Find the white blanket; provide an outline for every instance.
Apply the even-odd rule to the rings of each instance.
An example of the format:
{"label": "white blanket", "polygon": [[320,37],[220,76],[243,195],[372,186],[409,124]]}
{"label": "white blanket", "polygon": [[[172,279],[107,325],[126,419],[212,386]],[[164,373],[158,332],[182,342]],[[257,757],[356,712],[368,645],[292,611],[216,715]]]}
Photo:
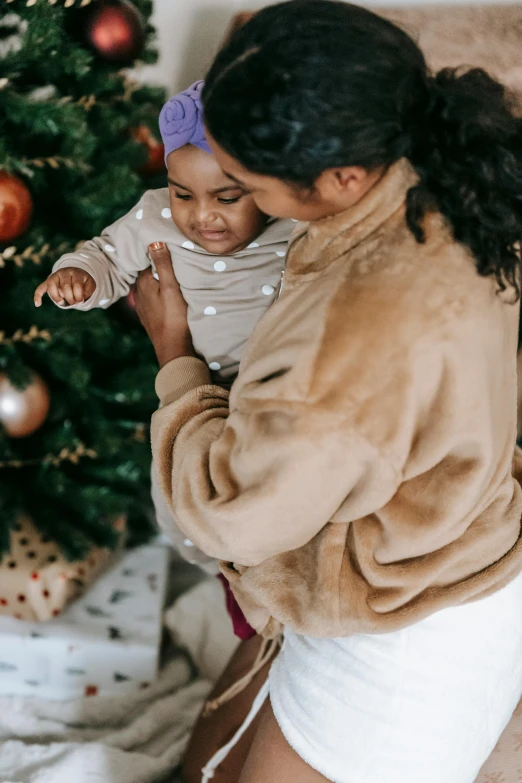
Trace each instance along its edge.
{"label": "white blanket", "polygon": [[[168,650],[167,659],[156,683],[147,689],[118,699],[97,696],[66,702],[54,702],[18,696],[0,697],[0,783],[152,783],[175,780],[174,771],[181,759],[193,725],[212,684],[222,671],[236,644],[225,609],[222,589],[217,580],[211,578],[184,594],[165,615],[165,624],[176,644]],[[200,673],[198,678],[194,673],[194,664]]]}

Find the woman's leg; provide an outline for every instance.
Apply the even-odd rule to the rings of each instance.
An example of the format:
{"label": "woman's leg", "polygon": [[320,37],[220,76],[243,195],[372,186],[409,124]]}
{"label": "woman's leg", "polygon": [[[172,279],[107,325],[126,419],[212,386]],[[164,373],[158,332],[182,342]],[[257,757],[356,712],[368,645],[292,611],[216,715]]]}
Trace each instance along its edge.
{"label": "woman's leg", "polygon": [[240,779],[238,783],[324,783],[328,779],[307,765],[302,759],[288,744],[284,738],[278,726],[269,703],[261,714],[261,720]]}
{"label": "woman's leg", "polygon": [[[183,765],[182,776],[184,783],[201,783],[203,768],[219,748],[223,747],[233,736],[246,717],[258,692],[268,676],[268,671],[272,662],[269,660],[242,692],[207,716],[201,715],[197,722],[186,753]],[[211,694],[210,699],[218,697],[248,672],[252,667],[263,640],[258,636],[241,643]],[[216,771],[212,783],[237,783],[260,722],[260,716],[258,716]]]}

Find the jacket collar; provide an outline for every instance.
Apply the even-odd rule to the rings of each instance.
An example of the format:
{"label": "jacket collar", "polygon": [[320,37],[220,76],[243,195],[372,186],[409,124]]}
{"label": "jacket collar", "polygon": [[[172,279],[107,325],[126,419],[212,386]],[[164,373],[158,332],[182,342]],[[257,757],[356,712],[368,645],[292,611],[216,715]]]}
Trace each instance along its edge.
{"label": "jacket collar", "polygon": [[300,225],[292,240],[287,259],[287,270],[294,274],[305,274],[319,272],[337,259],[351,250],[380,228],[389,218],[405,204],[408,190],[418,182],[418,176],[408,160],[402,159],[391,165],[384,175],[358,203],[342,212],[315,222]]}

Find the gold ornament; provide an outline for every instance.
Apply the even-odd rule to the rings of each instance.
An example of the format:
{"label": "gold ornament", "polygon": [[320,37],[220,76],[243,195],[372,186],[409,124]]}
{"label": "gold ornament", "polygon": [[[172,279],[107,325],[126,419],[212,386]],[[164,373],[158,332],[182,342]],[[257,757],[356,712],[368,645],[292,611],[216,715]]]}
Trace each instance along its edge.
{"label": "gold ornament", "polygon": [[41,377],[34,373],[30,384],[21,390],[14,387],[6,374],[0,372],[0,420],[9,436],[13,438],[20,438],[28,436],[38,429],[46,419],[50,405],[50,397],[48,388]]}

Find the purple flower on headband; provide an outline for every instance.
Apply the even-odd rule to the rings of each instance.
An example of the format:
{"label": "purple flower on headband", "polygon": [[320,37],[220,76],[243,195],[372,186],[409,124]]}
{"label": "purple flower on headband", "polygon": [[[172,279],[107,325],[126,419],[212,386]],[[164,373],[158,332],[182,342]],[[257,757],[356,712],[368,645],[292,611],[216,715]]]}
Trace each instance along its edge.
{"label": "purple flower on headband", "polygon": [[181,92],[174,96],[163,106],[159,119],[159,126],[165,149],[165,163],[169,154],[187,144],[191,144],[210,154],[211,150],[205,137],[203,121],[203,110],[201,102],[201,93],[204,82],[199,80],[186,90]]}

